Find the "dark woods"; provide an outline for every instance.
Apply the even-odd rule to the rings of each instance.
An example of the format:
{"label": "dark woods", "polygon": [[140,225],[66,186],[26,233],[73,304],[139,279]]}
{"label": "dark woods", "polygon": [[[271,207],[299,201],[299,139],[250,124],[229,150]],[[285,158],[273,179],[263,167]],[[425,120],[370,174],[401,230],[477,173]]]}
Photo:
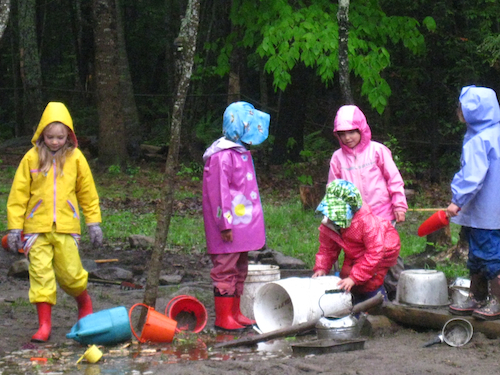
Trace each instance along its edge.
{"label": "dark woods", "polygon": [[[150,1],[122,0],[14,0],[4,1],[0,5],[10,4],[10,14],[0,42],[0,141],[31,135],[47,101],[63,101],[74,117],[76,133],[83,139],[97,139],[96,156],[103,165],[122,163],[141,156],[140,145],[146,143],[160,147],[168,144],[177,75],[175,61],[184,46],[178,36],[187,1],[175,0]],[[271,138],[261,147],[260,154],[270,164],[326,161],[338,146],[332,134],[333,117],[344,101],[339,82],[337,3],[325,0],[293,1],[208,0],[201,3],[195,65],[182,120],[180,153],[183,160],[201,163],[202,150],[220,135],[222,114],[229,101],[244,100],[271,114]],[[500,11],[499,2],[378,0],[365,3],[351,1],[348,16],[348,62],[352,99],[365,113],[373,132],[372,138],[388,145],[406,181],[426,179],[436,182],[449,179],[458,168],[461,143],[465,129],[457,121],[455,111],[459,90],[463,85],[474,84],[500,90],[499,67],[497,60]]]}

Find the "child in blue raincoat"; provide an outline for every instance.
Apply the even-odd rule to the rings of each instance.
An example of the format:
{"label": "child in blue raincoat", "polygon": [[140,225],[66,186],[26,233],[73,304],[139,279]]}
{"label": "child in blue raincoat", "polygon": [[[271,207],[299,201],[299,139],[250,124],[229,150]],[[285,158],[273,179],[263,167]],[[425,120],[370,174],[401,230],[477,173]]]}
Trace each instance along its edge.
{"label": "child in blue raincoat", "polygon": [[458,116],[460,121],[466,123],[467,129],[462,147],[461,168],[455,175],[451,183],[452,201],[446,211],[452,222],[462,226],[469,245],[469,252],[467,266],[470,272],[471,283],[469,296],[466,301],[451,305],[448,310],[454,315],[470,315],[481,320],[492,320],[500,318],[500,214],[500,199],[498,194],[500,183],[500,108],[495,91],[485,87],[467,86],[462,88],[459,100]]}

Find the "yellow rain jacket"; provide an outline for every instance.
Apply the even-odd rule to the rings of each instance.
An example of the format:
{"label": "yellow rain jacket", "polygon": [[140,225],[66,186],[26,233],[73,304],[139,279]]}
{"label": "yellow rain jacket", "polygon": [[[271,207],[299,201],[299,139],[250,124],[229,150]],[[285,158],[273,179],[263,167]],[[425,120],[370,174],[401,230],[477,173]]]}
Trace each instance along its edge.
{"label": "yellow rain jacket", "polygon": [[66,158],[62,174],[57,171],[55,162],[47,174],[40,173],[39,168],[38,149],[36,143],[46,126],[56,121],[64,124],[70,128],[72,132],[68,136],[72,138],[77,145],[72,118],[64,104],[56,102],[50,102],[44,111],[39,124],[32,140],[34,147],[26,153],[17,169],[7,204],[8,229],[21,229],[26,233],[47,233],[52,231],[52,224],[56,224],[56,233],[74,233],[81,234],[79,203],[81,207],[86,223],[101,223],[99,200],[94,181],[87,161],[81,151],[77,148]]}

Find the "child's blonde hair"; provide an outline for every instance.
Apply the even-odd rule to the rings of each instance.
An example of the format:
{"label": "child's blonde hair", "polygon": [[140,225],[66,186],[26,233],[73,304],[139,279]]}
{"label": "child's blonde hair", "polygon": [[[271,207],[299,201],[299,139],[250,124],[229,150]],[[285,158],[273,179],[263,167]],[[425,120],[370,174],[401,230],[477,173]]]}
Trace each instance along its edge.
{"label": "child's blonde hair", "polygon": [[[38,154],[39,158],[39,170],[44,174],[48,172],[52,166],[53,160],[55,159],[57,171],[58,171],[59,175],[62,175],[66,157],[72,153],[76,146],[75,146],[73,138],[69,135],[72,133],[71,129],[64,124],[60,122],[53,122],[46,126],[37,141]],[[58,150],[54,154],[47,146],[44,141],[44,133],[55,125],[63,125],[67,132],[68,137],[65,144]]]}

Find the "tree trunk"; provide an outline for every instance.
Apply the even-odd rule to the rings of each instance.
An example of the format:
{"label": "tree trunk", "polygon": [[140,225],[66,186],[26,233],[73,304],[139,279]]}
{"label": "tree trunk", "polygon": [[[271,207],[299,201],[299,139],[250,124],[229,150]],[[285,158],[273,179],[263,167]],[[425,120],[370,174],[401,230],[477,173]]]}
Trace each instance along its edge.
{"label": "tree trunk", "polygon": [[[303,110],[308,102],[309,87],[312,79],[311,74],[313,71],[301,64],[297,64],[293,71],[293,84],[289,85],[284,92],[280,93],[279,113],[277,117],[273,118],[273,126],[269,129],[275,137],[272,153],[272,163],[277,164],[282,164],[288,161],[297,162],[300,158],[300,151],[303,150],[305,117],[306,111]],[[302,109],[297,111],[298,107]]]}
{"label": "tree trunk", "polygon": [[118,42],[120,81],[120,87],[124,125],[126,137],[126,146],[129,156],[136,160],[140,155],[140,145],[143,135],[139,122],[139,118],[135,100],[134,91],[129,66],[123,27],[122,18],[121,7],[117,7],[117,20]]}
{"label": "tree trunk", "polygon": [[354,104],[351,89],[349,75],[348,43],[349,23],[348,17],[350,0],[339,0],[339,5],[337,17],[339,28],[339,50],[338,54],[339,58],[339,81],[343,98],[345,104]]}
{"label": "tree trunk", "polygon": [[20,73],[24,91],[23,102],[23,126],[20,130],[22,135],[28,135],[32,134],[39,121],[43,108],[41,87],[42,85],[42,77],[38,47],[36,33],[36,19],[35,15],[36,11],[36,0],[19,0],[18,5],[19,51],[20,49]]}
{"label": "tree trunk", "polygon": [[119,66],[120,59],[118,49],[117,11],[118,5],[117,0],[93,0],[94,25],[95,59],[96,95],[99,120],[99,161],[105,165],[123,165],[127,159],[124,123],[121,101],[120,71]]}
{"label": "tree trunk", "polygon": [[[168,235],[169,227],[173,210],[174,195],[177,177],[179,148],[183,111],[190,82],[194,62],[199,16],[200,0],[189,0],[184,18],[182,22],[178,38],[183,41],[182,50],[177,61],[179,76],[171,123],[171,134],[165,174],[162,189],[161,200],[156,213],[157,223],[154,247],[149,264],[144,299],[145,304],[154,307],[156,302],[158,286],[163,254]],[[144,323],[147,311],[143,308],[139,322],[140,327]]]}
{"label": "tree trunk", "polygon": [[[228,85],[228,90],[227,105],[240,100],[241,87],[240,78],[241,56],[241,49],[236,45],[232,48],[229,64],[230,62],[230,67]],[[237,32],[238,28],[233,25],[231,27],[231,33]]]}
{"label": "tree trunk", "polygon": [[0,39],[1,39],[6,28],[8,23],[10,11],[10,0],[0,0]]}
{"label": "tree trunk", "polygon": [[91,82],[90,78],[92,75],[92,67],[94,57],[92,35],[92,26],[91,22],[92,16],[92,5],[81,0],[68,0],[69,4],[73,7],[74,18],[72,23],[75,37],[74,41],[75,45],[76,56],[77,64],[74,68],[77,70],[75,80],[75,89],[86,94],[81,97],[83,99],[90,99],[90,95],[87,93],[94,91],[94,87],[89,87]]}

